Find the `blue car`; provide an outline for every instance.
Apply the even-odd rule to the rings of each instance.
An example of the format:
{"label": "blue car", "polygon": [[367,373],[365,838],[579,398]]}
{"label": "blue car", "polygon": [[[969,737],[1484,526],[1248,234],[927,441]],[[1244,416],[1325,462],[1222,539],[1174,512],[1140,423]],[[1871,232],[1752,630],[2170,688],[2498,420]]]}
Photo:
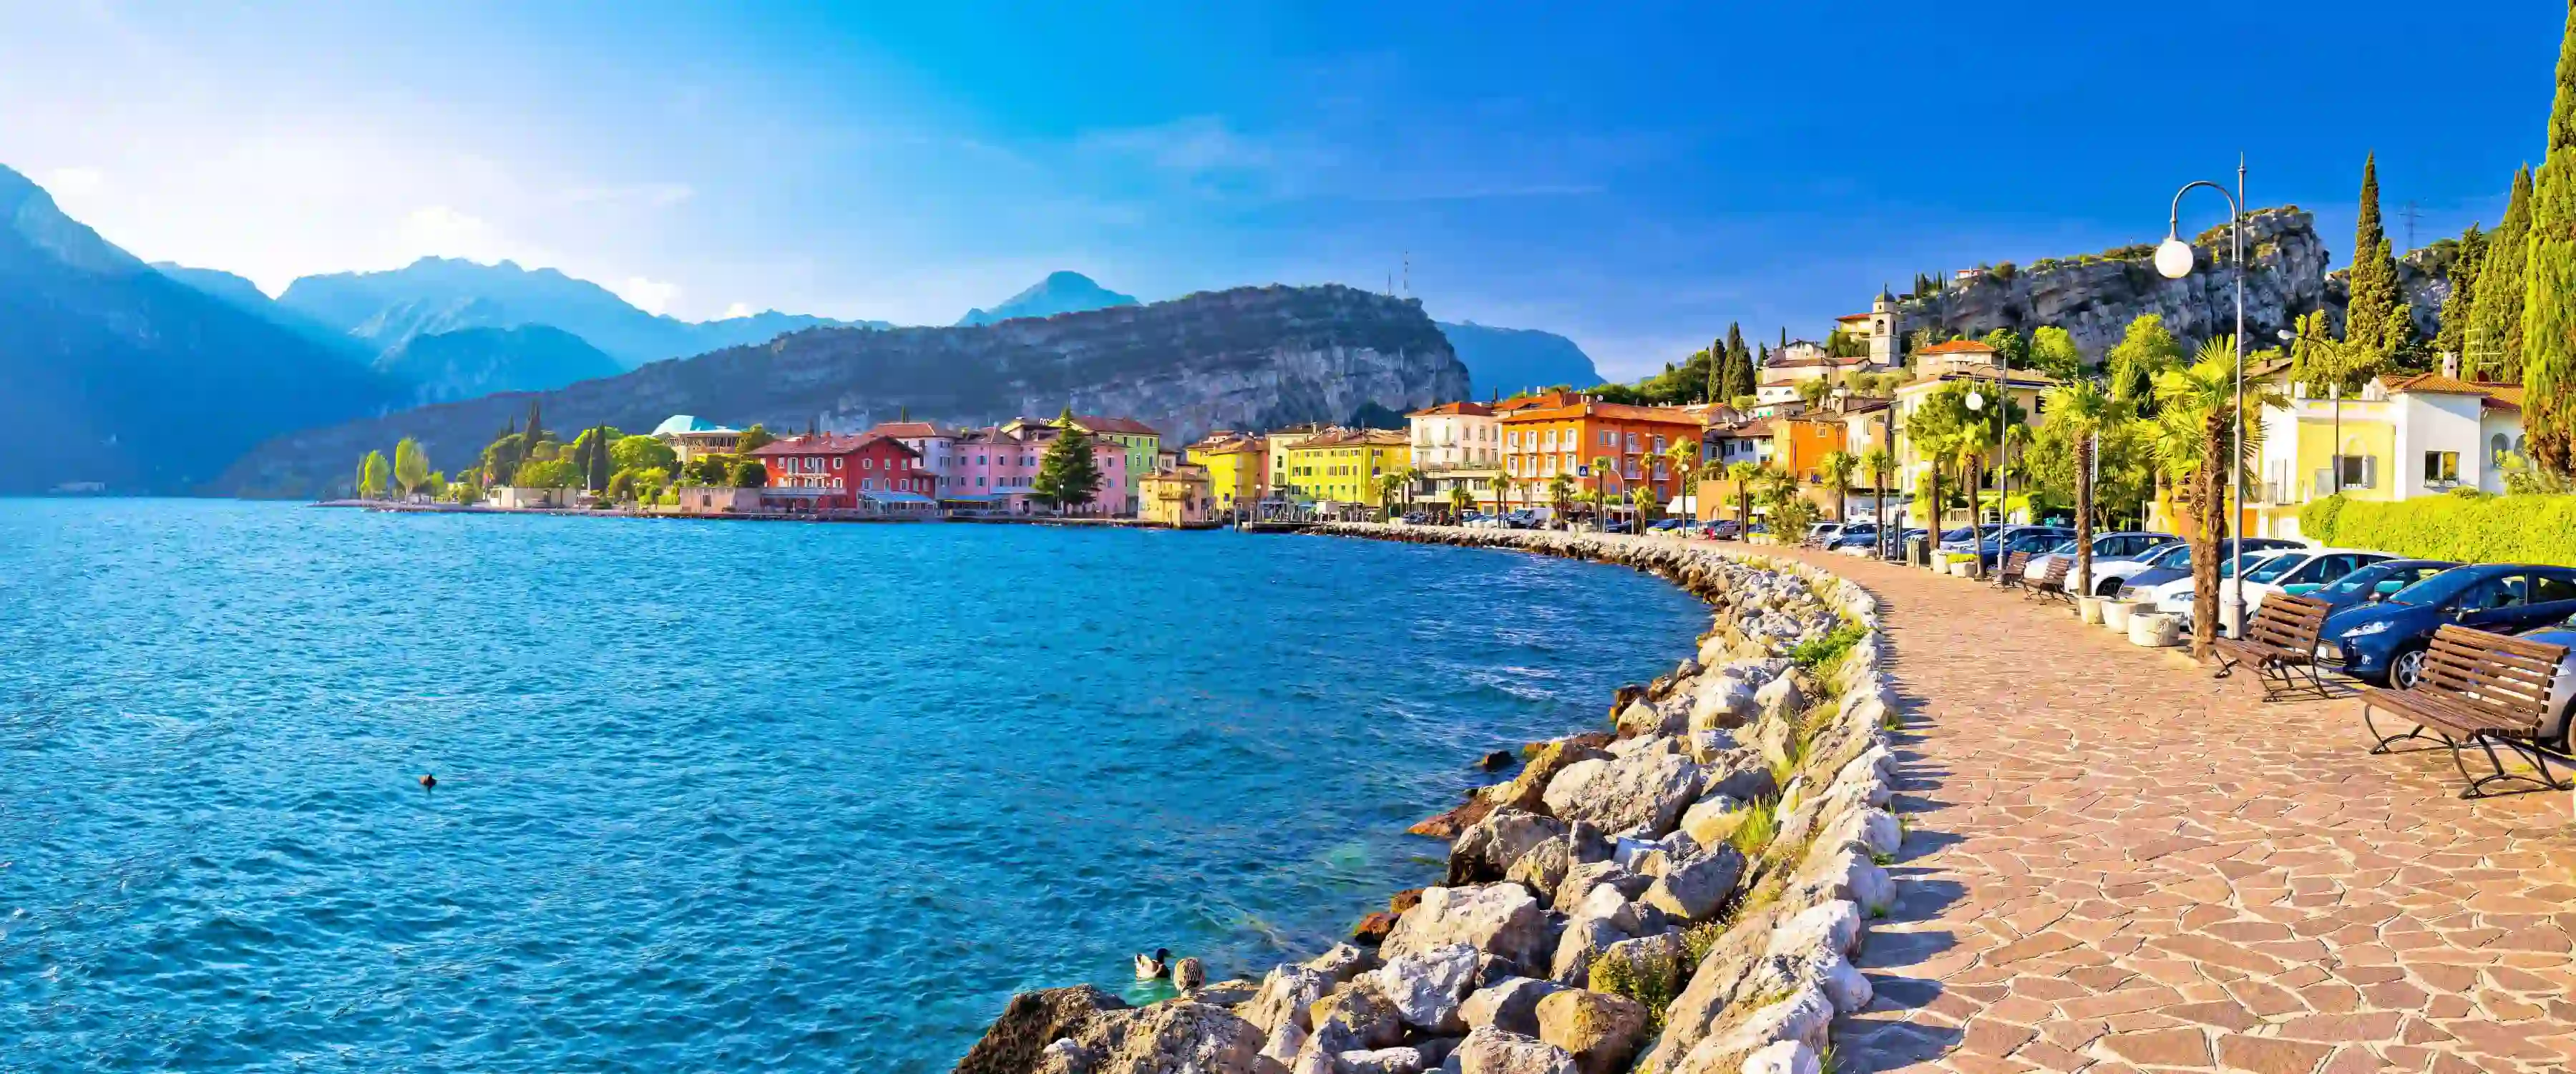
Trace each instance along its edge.
{"label": "blue car", "polygon": [[2323,600],[2329,605],[2329,614],[2376,601],[2462,564],[2449,561],[2410,559],[2395,559],[2366,565],[2329,582],[2316,586],[2290,585],[2282,587],[2284,592]]}
{"label": "blue car", "polygon": [[1829,550],[1847,547],[1874,547],[1879,539],[1879,531],[1875,525],[1864,523],[1855,523],[1843,527],[1841,531],[1823,546]]}
{"label": "blue car", "polygon": [[2563,621],[2576,614],[2576,568],[2537,565],[2485,564],[2454,568],[2392,594],[2381,602],[2353,607],[2330,616],[2321,631],[2320,662],[2368,682],[2406,689],[2420,681],[2431,636],[2440,625],[2456,624],[2494,633],[2510,634]]}
{"label": "blue car", "polygon": [[[2158,550],[2148,568],[2128,575],[2122,579],[2124,586],[2116,594],[2122,599],[2144,599],[2150,590],[2165,583],[2192,576],[2189,545],[2185,544]],[[2244,552],[2243,561],[2250,567],[2268,558],[2270,553],[2303,547],[2300,542],[2277,538],[2243,537]],[[2219,577],[2223,579],[2231,577],[2237,557],[2232,539],[2220,542],[2217,551],[2220,558]]]}

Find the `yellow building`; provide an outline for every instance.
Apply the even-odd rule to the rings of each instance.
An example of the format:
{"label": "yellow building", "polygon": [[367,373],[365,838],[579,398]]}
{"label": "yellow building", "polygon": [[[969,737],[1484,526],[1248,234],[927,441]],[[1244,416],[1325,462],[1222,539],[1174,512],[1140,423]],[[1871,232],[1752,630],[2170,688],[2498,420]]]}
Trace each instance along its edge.
{"label": "yellow building", "polygon": [[1141,476],[1137,479],[1138,495],[1138,518],[1145,522],[1178,528],[1206,524],[1211,521],[1214,510],[1210,491],[1211,476],[1207,467],[1184,465],[1172,469]]}
{"label": "yellow building", "polygon": [[[1911,524],[1945,526],[1965,524],[1969,516],[1965,509],[1948,509],[1937,524],[1929,521],[1931,505],[1922,498],[1932,460],[1923,441],[1910,434],[1916,412],[1951,381],[1973,382],[1981,396],[1991,396],[2004,375],[1994,348],[1973,340],[1955,340],[1923,349],[1916,354],[1915,379],[1896,389],[1892,403],[1895,412],[1897,488],[1909,502],[1908,516]],[[2058,383],[2051,377],[2016,367],[2008,373],[2008,392],[2028,426],[2039,424],[2041,395]],[[1989,450],[1982,469],[1978,503],[1982,514],[1993,506],[1997,469],[1995,451]],[[1955,468],[1945,464],[1942,485],[1945,497],[1958,494]]]}
{"label": "yellow building", "polygon": [[1262,498],[1267,487],[1268,465],[1268,445],[1262,436],[1219,430],[1186,448],[1185,461],[1206,470],[1215,509],[1221,513],[1250,509]]}
{"label": "yellow building", "polygon": [[1384,475],[1401,475],[1409,466],[1410,453],[1407,433],[1393,430],[1334,429],[1306,436],[1284,450],[1286,494],[1313,500],[1381,506],[1377,479]]}
{"label": "yellow building", "polygon": [[1292,494],[1292,484],[1289,478],[1289,451],[1308,440],[1339,429],[1316,422],[1269,432],[1263,437],[1267,464],[1267,474],[1261,490],[1264,498],[1281,498]]}

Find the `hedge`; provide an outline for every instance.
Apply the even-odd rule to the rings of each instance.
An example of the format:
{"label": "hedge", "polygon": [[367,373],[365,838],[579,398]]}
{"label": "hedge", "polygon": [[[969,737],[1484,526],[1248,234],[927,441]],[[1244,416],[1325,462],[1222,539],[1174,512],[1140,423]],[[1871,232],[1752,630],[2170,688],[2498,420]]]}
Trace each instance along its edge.
{"label": "hedge", "polygon": [[2491,495],[2458,492],[2393,502],[2354,501],[2338,496],[2315,500],[2300,509],[2301,534],[2330,546],[2379,550],[2414,557],[2472,562],[2532,563],[2576,566],[2576,495]]}

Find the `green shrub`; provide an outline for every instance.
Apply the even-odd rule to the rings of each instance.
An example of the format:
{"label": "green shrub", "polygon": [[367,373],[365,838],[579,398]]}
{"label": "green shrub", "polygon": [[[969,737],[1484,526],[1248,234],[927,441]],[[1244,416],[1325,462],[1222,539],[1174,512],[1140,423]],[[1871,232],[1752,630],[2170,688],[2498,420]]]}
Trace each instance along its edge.
{"label": "green shrub", "polygon": [[1728,843],[1748,859],[1758,858],[1776,837],[1780,827],[1776,798],[1764,798],[1749,805],[1741,822],[1728,837]]}
{"label": "green shrub", "polygon": [[1596,958],[1589,967],[1587,985],[1591,990],[1622,996],[1640,1004],[1647,1012],[1647,1033],[1652,1034],[1663,1029],[1669,1008],[1678,997],[1685,977],[1684,968],[1673,957],[1658,955],[1631,961],[1625,958]]}
{"label": "green shrub", "polygon": [[1866,633],[1866,628],[1856,622],[1847,621],[1822,637],[1803,642],[1792,648],[1789,655],[1795,665],[1811,671],[1841,660]]}
{"label": "green shrub", "polygon": [[2300,529],[2308,538],[2334,546],[2373,549],[2406,556],[2474,562],[2529,563],[2576,566],[2576,495],[2446,496],[2425,496],[2398,502],[2374,502],[2327,496],[2301,508]]}

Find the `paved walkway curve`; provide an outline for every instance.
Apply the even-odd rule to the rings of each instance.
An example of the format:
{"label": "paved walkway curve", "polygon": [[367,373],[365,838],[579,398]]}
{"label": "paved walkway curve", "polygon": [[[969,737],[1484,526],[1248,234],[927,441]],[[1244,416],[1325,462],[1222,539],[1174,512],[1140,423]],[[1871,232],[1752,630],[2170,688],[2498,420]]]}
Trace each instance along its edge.
{"label": "paved walkway curve", "polygon": [[1917,570],[1833,555],[1792,553],[1868,586],[1884,600],[1898,691],[1905,701],[1908,837],[1894,871],[1908,882],[1903,903],[1873,929],[1862,961],[1881,998],[1836,1029],[1847,1054],[1841,1070],[2096,1071],[2233,1069],[2265,1072],[2564,1071],[2576,1066],[2576,841],[2565,793],[2461,802],[2458,775],[2443,755],[2369,756],[2353,700],[2262,705],[2246,677],[2215,683],[2177,652],[2140,649],[2051,605]]}

